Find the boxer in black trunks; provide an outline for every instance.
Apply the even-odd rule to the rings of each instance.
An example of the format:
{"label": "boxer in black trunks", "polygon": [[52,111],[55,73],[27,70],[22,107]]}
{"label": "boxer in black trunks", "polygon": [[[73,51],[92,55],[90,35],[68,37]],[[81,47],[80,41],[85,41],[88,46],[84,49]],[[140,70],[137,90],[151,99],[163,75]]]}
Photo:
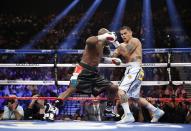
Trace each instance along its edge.
{"label": "boxer in black trunks", "polygon": [[[108,96],[109,99],[114,98],[117,93],[118,89],[118,86],[113,84],[113,83],[103,78],[104,77],[98,74],[97,68],[103,57],[104,48],[108,45],[109,42],[113,42],[116,40],[116,36],[113,32],[109,32],[106,28],[101,28],[98,32],[98,36],[93,36],[89,37],[86,41],[86,45],[82,56],[81,61],[75,68],[73,75],[70,80],[70,83],[68,89],[59,96],[58,98],[62,98],[64,99],[68,97],[73,93],[77,91],[83,93],[89,94],[93,94],[95,97],[103,92],[107,92]],[[121,60],[117,58],[112,58],[104,57],[104,60],[108,63],[120,64]],[[55,102],[55,106],[59,106],[62,102],[58,100]],[[55,119],[53,114],[51,118],[48,117],[50,115],[48,115],[47,114],[48,119]],[[56,109],[54,106],[53,110],[54,113]],[[46,109],[46,113],[47,112],[50,109]],[[49,103],[48,108],[49,108],[50,104]],[[45,118],[46,120],[46,115]]]}

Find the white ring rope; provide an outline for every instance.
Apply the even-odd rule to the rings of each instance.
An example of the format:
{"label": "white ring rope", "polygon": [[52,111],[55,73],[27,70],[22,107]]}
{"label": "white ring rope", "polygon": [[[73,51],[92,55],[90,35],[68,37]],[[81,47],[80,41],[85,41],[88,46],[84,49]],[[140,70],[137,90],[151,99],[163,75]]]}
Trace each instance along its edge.
{"label": "white ring rope", "polygon": [[171,81],[172,81],[171,72],[171,66],[170,68],[171,60],[171,53],[168,53],[168,64],[169,66],[167,68],[168,76],[168,80]]}
{"label": "white ring rope", "polygon": [[[55,85],[56,81],[49,81],[43,80],[45,81],[35,80],[0,80],[0,85]],[[0,67],[54,67],[54,64],[0,64]],[[142,84],[144,86],[152,86],[169,85],[171,80],[167,81],[143,81]],[[166,63],[144,63],[143,62],[142,67],[168,67],[168,64]],[[169,63],[170,67],[191,67],[191,63]],[[119,65],[111,64],[99,64],[98,68],[99,67],[126,67],[130,65],[128,64],[123,64]],[[186,84],[191,85],[191,81],[172,81],[172,84],[175,85],[179,85]],[[77,65],[75,64],[56,64],[57,67],[74,67]],[[58,85],[69,85],[69,81],[57,81],[58,83]],[[119,84],[120,81],[112,81],[113,83],[118,84]]]}
{"label": "white ring rope", "polygon": [[[0,67],[54,67],[54,64],[26,64],[19,63],[17,64],[0,64]],[[169,65],[166,63],[144,63],[143,62],[142,67],[166,67]],[[191,63],[170,63],[170,67],[191,67]],[[119,65],[111,64],[99,64],[98,68],[99,67],[126,67],[130,64],[123,64]],[[77,65],[75,64],[56,64],[57,67],[74,67]]]}
{"label": "white ring rope", "polygon": [[54,67],[54,64],[27,64],[23,63],[25,64],[19,63],[17,64],[0,64],[0,67],[23,67],[21,68],[26,67]]}
{"label": "white ring rope", "polygon": [[55,85],[55,81],[47,81],[33,80],[0,80],[0,85]]}
{"label": "white ring rope", "polygon": [[[30,80],[0,80],[0,85],[55,85],[56,81],[46,81]],[[142,86],[157,86],[168,85],[171,83],[168,81],[143,81],[142,84]],[[172,84],[175,85],[180,85],[184,84],[187,85],[191,85],[191,81],[172,81]],[[58,85],[69,85],[69,81],[58,81]],[[111,81],[115,84],[119,84],[120,81]]]}
{"label": "white ring rope", "polygon": [[[142,84],[142,86],[157,86],[168,85],[171,83],[168,81],[143,81]],[[191,85],[191,81],[172,81],[172,84],[175,85],[181,85],[186,84],[187,85]],[[58,85],[69,85],[69,81],[58,81]],[[118,85],[120,82],[121,81],[111,81],[115,84]]]}

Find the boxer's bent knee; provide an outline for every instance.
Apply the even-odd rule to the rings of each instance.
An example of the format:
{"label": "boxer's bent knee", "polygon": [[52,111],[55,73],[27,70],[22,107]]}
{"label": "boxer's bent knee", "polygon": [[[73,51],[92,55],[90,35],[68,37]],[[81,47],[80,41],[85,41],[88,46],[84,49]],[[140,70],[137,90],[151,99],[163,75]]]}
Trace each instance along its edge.
{"label": "boxer's bent knee", "polygon": [[118,91],[118,86],[113,84],[111,84],[107,91],[108,93],[108,97],[112,99],[115,99],[117,97]]}

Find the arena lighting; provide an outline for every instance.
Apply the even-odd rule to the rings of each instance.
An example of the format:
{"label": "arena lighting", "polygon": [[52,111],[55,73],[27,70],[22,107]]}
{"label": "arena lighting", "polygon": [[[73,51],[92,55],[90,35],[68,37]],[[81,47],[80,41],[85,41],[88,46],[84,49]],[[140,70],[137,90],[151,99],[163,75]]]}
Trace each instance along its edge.
{"label": "arena lighting", "polygon": [[95,12],[97,8],[100,4],[103,1],[101,0],[95,0],[94,2],[83,17],[75,26],[66,38],[65,41],[59,44],[61,46],[58,48],[65,49],[69,49],[73,48],[76,44],[77,43],[77,39],[79,36],[79,34],[78,34],[86,25]]}
{"label": "arena lighting", "polygon": [[24,49],[29,49],[33,47],[37,42],[38,44],[39,39],[40,40],[47,35],[49,31],[55,27],[66,15],[70,12],[73,7],[74,9],[74,6],[81,0],[75,0],[65,9],[57,16],[55,16],[57,17],[53,19],[49,24],[45,26],[45,28],[32,38],[30,42],[23,47],[21,48]]}
{"label": "arena lighting", "polygon": [[142,19],[142,35],[141,37],[143,45],[143,48],[153,48],[154,46],[154,35],[153,28],[152,17],[151,2],[150,0],[144,0],[143,3]]}
{"label": "arena lighting", "polygon": [[[145,48],[153,48],[154,46],[154,42],[153,44],[154,39],[153,34],[153,30],[152,15],[151,4],[151,0],[143,0],[143,4],[142,17],[142,24],[141,22],[142,26],[141,24],[142,28],[141,26],[142,33],[141,35],[142,47]],[[153,77],[149,70],[145,70],[145,76],[147,76],[150,80]],[[144,62],[148,62],[148,63],[152,61],[150,58],[149,59],[145,59]]]}
{"label": "arena lighting", "polygon": [[181,21],[181,20],[177,11],[176,12],[176,8],[173,0],[166,0],[167,4],[168,10],[169,15],[171,24],[171,29],[174,29],[171,32],[171,34],[174,39],[176,43],[176,47],[182,47],[180,48],[187,47],[188,47],[189,42],[187,41],[186,41],[185,37],[187,37],[187,35],[184,29],[183,28]]}
{"label": "arena lighting", "polygon": [[126,1],[128,0],[120,0],[120,2],[119,3],[116,11],[111,24],[110,26],[110,30],[113,31],[118,31],[122,24],[122,22],[125,10],[126,5]]}

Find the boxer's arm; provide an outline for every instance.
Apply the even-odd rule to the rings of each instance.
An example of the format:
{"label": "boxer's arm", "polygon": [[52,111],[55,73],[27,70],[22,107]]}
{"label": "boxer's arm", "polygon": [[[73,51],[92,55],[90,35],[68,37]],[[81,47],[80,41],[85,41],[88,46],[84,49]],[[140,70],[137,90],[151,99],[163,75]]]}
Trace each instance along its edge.
{"label": "boxer's arm", "polygon": [[112,54],[111,57],[118,57],[120,55],[119,50],[117,47]]}
{"label": "boxer's arm", "polygon": [[98,45],[98,38],[96,36],[92,36],[86,39],[86,44],[88,48],[95,48],[96,46],[97,43]]}
{"label": "boxer's arm", "polygon": [[138,39],[134,38],[129,42],[130,43],[126,45],[126,49],[128,53],[128,54],[132,54],[140,43],[140,41]]}

